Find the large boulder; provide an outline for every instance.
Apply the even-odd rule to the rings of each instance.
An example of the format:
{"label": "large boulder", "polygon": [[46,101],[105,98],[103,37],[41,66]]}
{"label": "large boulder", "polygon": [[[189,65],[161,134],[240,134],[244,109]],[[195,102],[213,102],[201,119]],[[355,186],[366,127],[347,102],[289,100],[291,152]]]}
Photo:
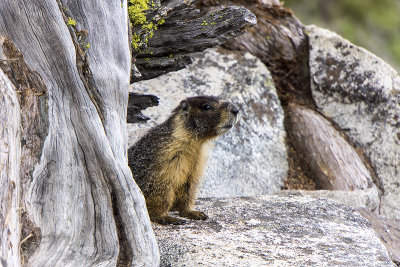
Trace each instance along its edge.
{"label": "large boulder", "polygon": [[274,195],[268,195],[254,198],[208,199],[202,199],[198,201],[197,208],[207,213],[211,218],[207,221],[194,221],[182,226],[163,226],[152,224],[160,248],[161,266],[292,266],[394,266],[386,249],[371,227],[370,223],[359,214],[348,207],[327,199],[292,195],[285,197]]}
{"label": "large boulder", "polygon": [[307,26],[305,31],[309,34],[310,52],[310,69],[312,94],[318,109],[335,122],[341,129],[345,131],[352,143],[362,151],[369,160],[378,178],[376,182],[383,192],[381,210],[382,215],[393,218],[400,218],[400,90],[400,78],[394,69],[382,60],[364,49],[356,46],[332,32],[313,26]]}
{"label": "large boulder", "polygon": [[280,190],[287,175],[288,168],[285,141],[285,133],[283,125],[283,114],[270,73],[262,62],[248,53],[244,54],[221,49],[211,49],[196,56],[193,64],[182,70],[164,75],[151,80],[134,83],[131,90],[135,92],[147,94],[154,94],[160,97],[160,106],[147,109],[143,113],[153,119],[146,124],[136,124],[128,126],[130,146],[151,127],[164,121],[181,100],[187,97],[197,95],[217,95],[236,104],[240,107],[240,119],[236,126],[227,133],[217,139],[214,147],[211,151],[204,176],[204,180],[199,196],[206,197],[251,196],[274,192]]}

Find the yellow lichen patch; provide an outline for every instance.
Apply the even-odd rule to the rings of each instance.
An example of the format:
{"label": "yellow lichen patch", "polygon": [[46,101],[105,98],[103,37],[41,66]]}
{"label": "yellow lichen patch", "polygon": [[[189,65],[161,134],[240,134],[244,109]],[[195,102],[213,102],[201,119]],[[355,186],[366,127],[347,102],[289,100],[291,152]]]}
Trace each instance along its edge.
{"label": "yellow lichen patch", "polygon": [[132,45],[134,49],[138,49],[139,48],[140,36],[136,34],[133,34],[132,39]]}
{"label": "yellow lichen patch", "polygon": [[129,1],[128,14],[131,21],[134,25],[144,24],[146,21],[146,15],[145,11],[149,9],[148,4],[149,0],[131,0]]}
{"label": "yellow lichen patch", "polygon": [[77,23],[75,22],[77,21],[73,20],[70,16],[68,19],[67,26],[71,26],[75,27]]}
{"label": "yellow lichen patch", "polygon": [[151,22],[146,24],[145,24],[141,27],[144,29],[150,31],[153,29],[153,23]]}
{"label": "yellow lichen patch", "polygon": [[154,33],[158,28],[158,26],[164,24],[165,20],[159,17],[153,19],[153,21],[147,21],[146,15],[146,11],[150,9],[151,10],[157,9],[160,5],[156,5],[153,0],[129,0],[128,5],[128,13],[132,26],[141,26],[141,30],[137,31],[133,34],[132,43],[132,47],[136,50],[142,46],[142,45],[147,43],[149,39],[153,37]]}

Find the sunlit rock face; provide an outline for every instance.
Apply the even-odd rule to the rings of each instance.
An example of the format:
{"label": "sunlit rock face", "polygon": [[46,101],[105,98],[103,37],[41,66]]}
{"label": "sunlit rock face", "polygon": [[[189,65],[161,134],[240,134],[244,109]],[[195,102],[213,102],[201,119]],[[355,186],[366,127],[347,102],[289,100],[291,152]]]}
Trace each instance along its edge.
{"label": "sunlit rock face", "polygon": [[182,226],[161,226],[153,223],[153,228],[160,248],[161,266],[313,266],[394,266],[384,246],[375,233],[368,221],[349,207],[327,199],[304,196],[294,194],[289,196],[267,195],[261,197],[206,199],[197,201],[197,208],[207,213],[211,218],[206,221],[191,221]]}

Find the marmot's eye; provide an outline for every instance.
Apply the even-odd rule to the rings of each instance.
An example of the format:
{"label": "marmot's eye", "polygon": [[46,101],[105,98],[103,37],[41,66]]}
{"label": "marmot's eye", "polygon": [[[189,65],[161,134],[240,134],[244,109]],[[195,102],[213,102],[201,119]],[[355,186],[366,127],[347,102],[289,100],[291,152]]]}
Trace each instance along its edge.
{"label": "marmot's eye", "polygon": [[201,107],[203,111],[207,111],[212,109],[212,106],[209,104],[203,104],[205,105],[201,105],[203,106]]}

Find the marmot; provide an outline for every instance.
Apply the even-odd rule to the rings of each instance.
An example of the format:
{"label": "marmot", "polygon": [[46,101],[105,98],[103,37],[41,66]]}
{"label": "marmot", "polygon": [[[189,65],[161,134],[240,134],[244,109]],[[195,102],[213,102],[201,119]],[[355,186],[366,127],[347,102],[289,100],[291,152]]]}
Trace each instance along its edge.
{"label": "marmot", "polygon": [[193,210],[196,191],[206,158],[205,144],[232,128],[237,119],[239,109],[233,104],[212,96],[198,96],[185,99],[172,111],[172,115],[163,123],[153,128],[128,150],[128,164],[132,171],[135,180],[145,196],[148,212],[151,220],[160,224],[182,224],[187,221],[167,215],[170,210],[179,211],[179,216],[197,220],[204,220],[208,218],[205,213]]}

